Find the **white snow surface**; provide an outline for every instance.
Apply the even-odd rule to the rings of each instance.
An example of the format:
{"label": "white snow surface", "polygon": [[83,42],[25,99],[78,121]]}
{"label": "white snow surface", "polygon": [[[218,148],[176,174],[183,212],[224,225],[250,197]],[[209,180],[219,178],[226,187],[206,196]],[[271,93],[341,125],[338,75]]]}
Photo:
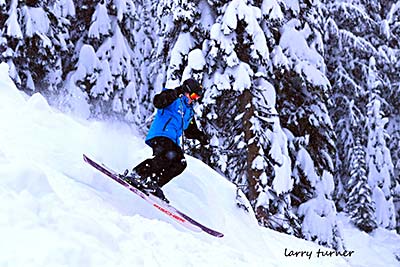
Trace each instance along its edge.
{"label": "white snow surface", "polygon": [[[165,192],[172,204],[202,223],[225,234],[224,238],[219,239],[203,233],[192,232],[175,223],[132,193],[83,162],[82,157],[84,153],[120,172],[135,165],[151,155],[151,151],[143,142],[134,129],[121,123],[79,120],[50,107],[44,97],[37,93],[30,97],[17,90],[8,76],[8,66],[2,63],[0,70],[0,266],[20,267],[95,266],[247,266],[397,266],[394,254],[398,248],[400,238],[393,233],[380,229],[370,236],[362,233],[351,227],[347,227],[348,250],[355,250],[354,257],[316,257],[317,249],[328,250],[312,243],[270,230],[258,226],[253,214],[238,208],[235,203],[235,186],[200,161],[188,156],[188,167],[184,173],[165,186]],[[312,251],[312,257],[285,257],[285,251]]]}

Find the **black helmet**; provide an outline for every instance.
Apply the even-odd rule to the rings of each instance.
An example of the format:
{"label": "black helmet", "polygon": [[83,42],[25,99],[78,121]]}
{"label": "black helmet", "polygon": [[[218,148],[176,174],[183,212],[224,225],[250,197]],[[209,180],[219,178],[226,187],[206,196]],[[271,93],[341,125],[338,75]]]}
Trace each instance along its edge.
{"label": "black helmet", "polygon": [[202,88],[201,84],[196,81],[195,79],[190,78],[184,81],[182,86],[185,91],[189,93],[195,93],[201,97],[203,95]]}

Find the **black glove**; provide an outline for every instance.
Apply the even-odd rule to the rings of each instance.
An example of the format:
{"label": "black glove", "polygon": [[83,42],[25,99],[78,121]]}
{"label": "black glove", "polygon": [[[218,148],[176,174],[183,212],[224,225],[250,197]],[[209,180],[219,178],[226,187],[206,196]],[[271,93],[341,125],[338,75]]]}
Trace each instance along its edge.
{"label": "black glove", "polygon": [[207,135],[203,133],[202,133],[196,138],[200,143],[200,144],[204,146],[204,145],[208,145],[209,143],[209,141]]}

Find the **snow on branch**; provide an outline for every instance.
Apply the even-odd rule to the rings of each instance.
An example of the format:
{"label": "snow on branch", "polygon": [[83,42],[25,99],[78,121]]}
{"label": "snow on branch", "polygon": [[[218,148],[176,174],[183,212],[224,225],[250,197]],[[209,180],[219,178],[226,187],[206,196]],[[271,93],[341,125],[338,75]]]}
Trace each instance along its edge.
{"label": "snow on branch", "polygon": [[96,9],[92,17],[92,20],[88,35],[91,38],[100,38],[101,35],[108,35],[111,29],[111,21],[108,15],[107,7],[106,7],[105,3],[101,3],[96,6]]}

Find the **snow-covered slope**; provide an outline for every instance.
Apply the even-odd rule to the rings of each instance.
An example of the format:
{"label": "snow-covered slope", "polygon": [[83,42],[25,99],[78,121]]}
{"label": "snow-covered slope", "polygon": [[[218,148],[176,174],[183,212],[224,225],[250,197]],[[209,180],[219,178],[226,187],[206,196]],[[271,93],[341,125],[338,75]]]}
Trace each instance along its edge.
{"label": "snow-covered slope", "polygon": [[[235,206],[235,187],[229,182],[198,160],[188,157],[188,169],[164,188],[172,204],[206,225],[224,233],[225,237],[218,239],[206,234],[192,232],[178,225],[121,186],[101,174],[83,162],[82,157],[83,152],[119,171],[130,168],[151,155],[151,151],[131,128],[116,122],[79,121],[51,108],[40,94],[28,97],[16,89],[7,74],[7,66],[1,63],[0,68],[0,266],[18,267],[33,266],[48,267],[65,266],[186,266],[348,266],[347,260],[339,257],[317,257],[316,252],[321,248],[312,243],[259,227],[252,213],[247,213]],[[285,250],[312,251],[313,257],[285,257]],[[390,261],[384,266],[389,266],[394,261]]]}

